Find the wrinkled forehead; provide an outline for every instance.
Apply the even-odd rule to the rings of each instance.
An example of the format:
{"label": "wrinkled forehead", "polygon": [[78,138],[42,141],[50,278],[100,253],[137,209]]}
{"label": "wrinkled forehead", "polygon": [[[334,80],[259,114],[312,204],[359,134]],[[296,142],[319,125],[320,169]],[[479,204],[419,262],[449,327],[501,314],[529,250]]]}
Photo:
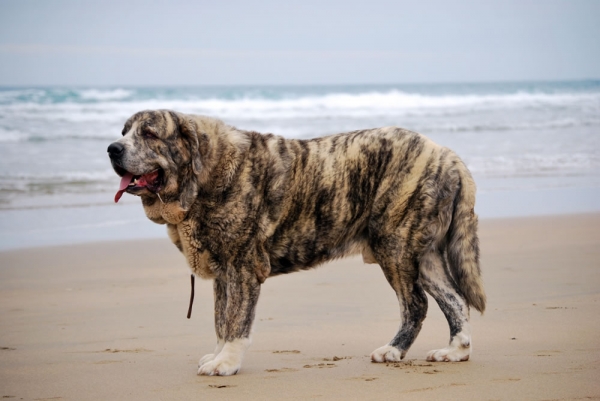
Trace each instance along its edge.
{"label": "wrinkled forehead", "polygon": [[169,113],[158,111],[142,111],[135,114],[127,120],[122,131],[123,136],[130,132],[132,129],[136,129],[142,127],[149,127],[158,132],[170,132],[173,128],[173,124],[174,122]]}

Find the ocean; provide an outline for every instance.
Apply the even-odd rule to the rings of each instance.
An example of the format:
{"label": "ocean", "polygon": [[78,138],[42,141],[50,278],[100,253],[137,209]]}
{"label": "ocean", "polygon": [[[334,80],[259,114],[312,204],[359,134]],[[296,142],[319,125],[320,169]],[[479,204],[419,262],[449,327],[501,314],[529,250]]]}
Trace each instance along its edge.
{"label": "ocean", "polygon": [[534,82],[455,84],[311,86],[122,87],[83,88],[63,87],[0,88],[0,249],[90,241],[164,236],[164,228],[146,221],[138,199],[126,194],[122,203],[112,204],[120,180],[111,169],[106,152],[107,145],[119,137],[124,121],[138,110],[162,108],[217,117],[238,128],[282,135],[289,138],[309,138],[359,129],[394,125],[419,132],[456,151],[466,163],[478,184],[478,212],[482,218],[600,211],[600,80],[565,82]]}

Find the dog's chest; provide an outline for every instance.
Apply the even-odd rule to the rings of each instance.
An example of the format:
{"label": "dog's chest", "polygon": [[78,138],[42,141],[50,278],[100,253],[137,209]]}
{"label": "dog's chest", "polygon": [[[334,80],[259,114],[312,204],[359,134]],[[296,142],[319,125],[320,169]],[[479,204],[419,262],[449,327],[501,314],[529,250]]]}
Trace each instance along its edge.
{"label": "dog's chest", "polygon": [[175,225],[169,224],[169,235],[174,244],[179,248],[186,258],[189,266],[193,273],[198,276],[205,279],[210,279],[215,277],[214,271],[211,267],[211,261],[210,254],[195,238],[193,234],[195,230],[195,222],[191,221],[185,221]]}

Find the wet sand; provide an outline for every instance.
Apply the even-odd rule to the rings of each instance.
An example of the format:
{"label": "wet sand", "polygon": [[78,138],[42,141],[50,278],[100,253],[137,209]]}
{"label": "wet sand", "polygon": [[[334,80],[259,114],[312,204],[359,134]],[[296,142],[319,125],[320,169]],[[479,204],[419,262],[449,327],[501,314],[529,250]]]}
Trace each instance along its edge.
{"label": "wet sand", "polygon": [[182,257],[168,239],[110,242],[0,252],[0,398],[20,400],[116,400],[245,399],[374,399],[549,400],[600,399],[600,214],[489,220],[481,221],[482,264],[489,302],[485,316],[472,312],[474,354],[467,363],[431,363],[424,360],[427,350],[446,346],[449,333],[445,319],[432,299],[423,330],[401,364],[371,364],[369,352],[391,340],[398,327],[398,305],[393,292],[377,265],[364,265],[359,257],[340,260],[310,271],[269,279],[263,286],[255,323],[253,341],[238,375],[231,377],[197,377],[197,359],[214,348],[211,283],[196,279],[196,297],[191,321],[186,319],[189,296],[189,272]]}

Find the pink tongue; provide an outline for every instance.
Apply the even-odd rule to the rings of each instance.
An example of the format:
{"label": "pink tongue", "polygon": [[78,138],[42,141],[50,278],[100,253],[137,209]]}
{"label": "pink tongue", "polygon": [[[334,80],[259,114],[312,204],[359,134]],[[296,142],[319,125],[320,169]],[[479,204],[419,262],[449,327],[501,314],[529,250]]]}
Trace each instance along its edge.
{"label": "pink tongue", "polygon": [[122,178],[120,184],[118,192],[116,194],[114,200],[116,204],[120,199],[122,195],[125,191],[128,186],[131,182],[133,178],[133,174],[130,173],[126,173]]}

